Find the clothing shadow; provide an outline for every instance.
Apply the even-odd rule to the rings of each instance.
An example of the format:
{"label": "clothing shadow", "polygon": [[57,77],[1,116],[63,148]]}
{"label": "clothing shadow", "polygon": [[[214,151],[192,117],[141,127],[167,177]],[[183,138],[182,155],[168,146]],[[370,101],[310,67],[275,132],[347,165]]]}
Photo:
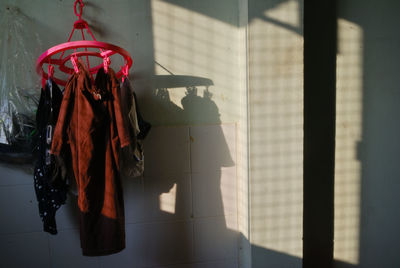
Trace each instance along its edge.
{"label": "clothing shadow", "polygon": [[[143,178],[136,180],[124,178],[125,198],[127,225],[137,231],[138,224],[146,230],[136,237],[144,245],[146,258],[143,262],[147,265],[163,265],[177,263],[191,263],[197,261],[212,259],[237,259],[239,234],[237,230],[236,186],[235,125],[225,127],[221,122],[219,111],[209,89],[213,82],[209,79],[197,77],[171,75],[158,77],[153,80],[158,87],[154,91],[153,116],[164,122],[181,122],[175,126],[168,125],[154,125],[144,143],[145,167]],[[180,100],[180,105],[171,100],[170,93],[177,86],[186,86],[185,96]],[[199,87],[204,88],[203,95],[199,94]],[[128,252],[133,248],[127,245]],[[138,105],[142,106],[139,98]],[[139,241],[132,241],[133,245]]]}

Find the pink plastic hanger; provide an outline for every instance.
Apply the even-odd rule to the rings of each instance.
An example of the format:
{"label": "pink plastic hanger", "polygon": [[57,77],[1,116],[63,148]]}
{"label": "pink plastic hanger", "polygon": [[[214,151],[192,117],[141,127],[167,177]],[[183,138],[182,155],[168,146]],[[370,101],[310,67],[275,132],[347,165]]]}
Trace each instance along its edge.
{"label": "pink plastic hanger", "polygon": [[[60,71],[71,75],[73,72],[77,72],[77,57],[86,57],[87,66],[91,76],[96,73],[101,67],[105,67],[105,70],[109,68],[109,63],[107,59],[104,62],[104,58],[108,57],[109,58],[114,55],[119,55],[123,57],[129,69],[132,65],[132,59],[129,53],[122,48],[112,44],[97,41],[91,31],[86,21],[82,19],[82,14],[84,5],[82,0],[76,0],[74,6],[74,12],[78,19],[74,24],[72,31],[67,42],[52,47],[43,53],[38,59],[36,63],[36,71],[46,80],[50,75],[43,70],[43,64],[48,63],[52,65],[57,65]],[[94,67],[90,67],[89,56],[94,57],[103,58],[103,64],[100,64]],[[79,41],[71,41],[71,39],[75,30],[80,30],[83,40]],[[53,76],[53,81],[60,85],[65,86],[66,82],[67,81]],[[93,40],[91,41],[85,39],[84,28],[89,33]],[[122,70],[116,73],[116,78],[121,78],[123,75]],[[66,50],[75,50],[74,53],[64,56]],[[67,60],[71,60],[73,68],[66,66]],[[88,48],[96,48],[100,51],[88,51]],[[80,4],[80,13],[77,12],[77,4]],[[84,49],[84,51],[76,51],[78,48]],[[55,55],[60,54],[59,58]]]}

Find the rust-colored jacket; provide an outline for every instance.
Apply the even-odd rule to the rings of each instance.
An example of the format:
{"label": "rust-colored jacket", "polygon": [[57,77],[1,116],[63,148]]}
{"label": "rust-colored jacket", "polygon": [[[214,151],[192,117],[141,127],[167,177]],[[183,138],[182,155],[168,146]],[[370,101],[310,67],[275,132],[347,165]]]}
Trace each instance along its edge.
{"label": "rust-colored jacket", "polygon": [[70,161],[78,188],[78,202],[80,213],[80,233],[83,255],[97,256],[115,253],[125,248],[124,205],[122,187],[119,172],[119,149],[129,144],[129,133],[121,112],[119,84],[111,67],[106,74],[102,68],[98,71],[94,85],[92,85],[88,72],[83,63],[78,61],[79,73],[74,73],[67,82],[53,139],[51,153]]}

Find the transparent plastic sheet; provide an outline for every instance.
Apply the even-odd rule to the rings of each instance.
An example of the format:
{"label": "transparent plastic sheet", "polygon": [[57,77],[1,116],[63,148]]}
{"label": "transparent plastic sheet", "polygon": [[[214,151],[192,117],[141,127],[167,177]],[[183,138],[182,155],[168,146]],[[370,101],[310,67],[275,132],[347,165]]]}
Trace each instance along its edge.
{"label": "transparent plastic sheet", "polygon": [[35,63],[41,44],[40,39],[34,28],[35,25],[30,18],[20,12],[18,8],[10,6],[0,11],[0,160],[15,163],[25,163],[31,161],[35,140],[35,117],[40,91],[40,80],[35,72]]}

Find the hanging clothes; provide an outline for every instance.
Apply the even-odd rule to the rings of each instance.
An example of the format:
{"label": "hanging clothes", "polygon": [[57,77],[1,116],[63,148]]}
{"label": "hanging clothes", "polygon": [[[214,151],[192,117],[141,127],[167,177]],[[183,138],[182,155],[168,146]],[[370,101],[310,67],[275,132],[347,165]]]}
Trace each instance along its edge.
{"label": "hanging clothes", "polygon": [[78,204],[80,212],[80,233],[82,253],[87,256],[97,256],[110,254],[118,252],[125,248],[125,226],[123,194],[119,171],[119,156],[120,148],[129,145],[129,131],[121,113],[119,85],[113,70],[109,68],[107,74],[102,68],[98,72],[93,86],[88,71],[83,62],[77,61],[79,72],[72,75],[67,83],[53,140],[51,152],[62,158],[68,157],[62,153],[65,146],[70,148],[73,169],[78,190]]}
{"label": "hanging clothes", "polygon": [[122,104],[121,102],[122,113],[125,117],[125,121],[128,122],[128,126],[131,138],[131,142],[129,146],[125,147],[122,151],[121,160],[121,174],[125,177],[133,177],[133,178],[142,176],[144,172],[144,161],[143,140],[147,135],[151,127],[150,123],[144,121],[140,113],[135,94],[132,88],[128,78],[125,78],[121,86],[121,96]]}
{"label": "hanging clothes", "polygon": [[34,171],[34,186],[39,208],[39,214],[42,219],[44,231],[53,234],[57,234],[57,229],[55,217],[56,212],[61,205],[65,203],[67,190],[67,186],[65,178],[61,172],[54,158],[50,153],[53,133],[57,120],[63,95],[58,86],[50,79],[48,79],[45,86],[41,91],[40,99],[36,115],[36,124],[39,135],[38,144],[38,157]]}

